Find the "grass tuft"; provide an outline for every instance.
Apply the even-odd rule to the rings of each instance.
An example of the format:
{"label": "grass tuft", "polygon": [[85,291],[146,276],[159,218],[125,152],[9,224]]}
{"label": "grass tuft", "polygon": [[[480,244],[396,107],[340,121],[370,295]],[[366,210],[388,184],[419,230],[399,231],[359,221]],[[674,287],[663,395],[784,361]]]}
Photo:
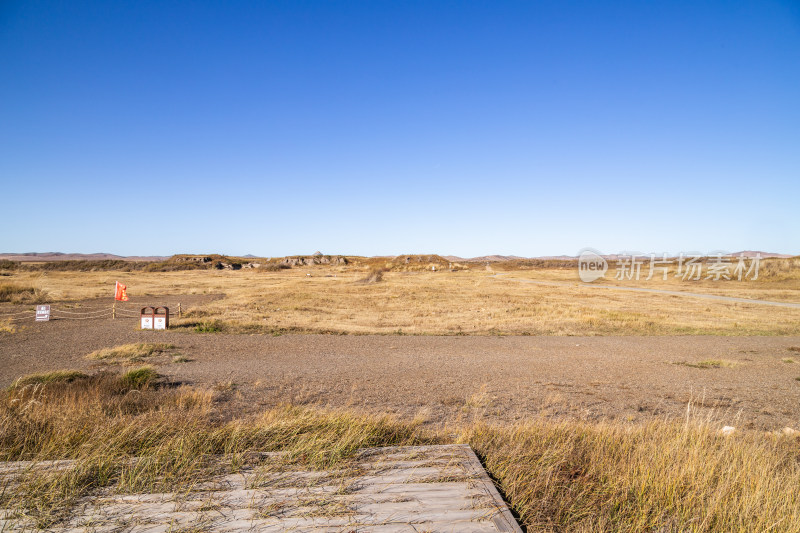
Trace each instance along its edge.
{"label": "grass tuft", "polygon": [[363,284],[371,284],[378,283],[383,281],[383,276],[387,269],[379,268],[373,268],[366,277],[359,280],[358,283]]}
{"label": "grass tuft", "polygon": [[717,360],[707,360],[696,362],[685,362],[675,363],[677,364],[694,368],[708,369],[713,368],[734,368],[741,365],[741,363],[734,361],[727,360],[723,359]]}
{"label": "grass tuft", "polygon": [[7,333],[11,334],[16,333],[17,329],[13,322],[10,320],[0,320],[0,333]]}
{"label": "grass tuft", "polygon": [[221,321],[205,321],[195,324],[193,330],[199,333],[217,333],[222,332],[224,327]]}
{"label": "grass tuft", "polygon": [[84,379],[89,376],[81,372],[72,370],[59,370],[53,372],[29,375],[16,380],[12,386],[14,388],[24,387],[30,385],[43,385],[53,383],[70,383],[79,379]]}
{"label": "grass tuft", "polygon": [[139,389],[147,385],[156,380],[159,376],[152,366],[147,365],[142,367],[130,370],[121,376],[121,381],[123,385],[132,389]]}
{"label": "grass tuft", "polygon": [[135,362],[154,355],[158,355],[168,350],[176,348],[174,345],[162,343],[137,343],[120,345],[110,348],[106,348],[92,352],[86,356],[88,359],[97,360],[124,360],[130,362]]}

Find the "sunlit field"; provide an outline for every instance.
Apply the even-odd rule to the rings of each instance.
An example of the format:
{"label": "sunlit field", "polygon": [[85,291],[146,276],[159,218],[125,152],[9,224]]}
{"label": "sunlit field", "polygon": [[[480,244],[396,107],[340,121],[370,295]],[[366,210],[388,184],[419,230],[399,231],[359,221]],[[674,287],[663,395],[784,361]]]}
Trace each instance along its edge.
{"label": "sunlit field", "polygon": [[[134,340],[86,350],[78,366],[20,377],[0,397],[0,459],[25,465],[67,460],[54,469],[25,466],[25,476],[3,472],[0,508],[9,517],[36,528],[61,527],[85,498],[112,494],[181,493],[239,470],[257,452],[281,452],[284,459],[249,466],[273,471],[290,465],[347,472],[359,447],[400,445],[466,443],[476,451],[521,523],[531,531],[664,531],[797,530],[800,439],[793,428],[774,424],[793,415],[789,407],[778,407],[766,429],[756,429],[749,403],[747,421],[731,435],[721,432],[723,425],[739,416],[689,395],[684,417],[675,415],[673,397],[609,382],[609,394],[629,398],[620,405],[628,416],[581,418],[585,406],[568,404],[566,397],[555,393],[538,400],[537,411],[521,418],[488,409],[494,397],[485,386],[464,383],[467,393],[440,401],[448,412],[433,421],[425,413],[388,415],[369,401],[359,407],[309,402],[286,388],[284,401],[241,410],[242,394],[259,402],[259,384],[224,381],[225,367],[217,360],[210,379],[194,379],[195,387],[179,386],[181,369],[189,375],[206,355],[195,347],[187,355],[183,334],[150,344]],[[374,260],[368,263],[218,270],[212,268],[182,271],[5,269],[0,284],[4,311],[27,309],[40,302],[79,312],[111,304],[115,281],[126,283],[131,302],[116,302],[117,309],[134,312],[140,305],[188,302],[170,328],[185,333],[233,333],[216,338],[248,339],[247,334],[513,335],[592,336],[673,335],[796,335],[800,329],[800,309],[694,297],[693,293],[784,302],[800,302],[800,277],[794,260],[766,263],[759,280],[740,281],[616,280],[613,267],[604,279],[588,285],[580,282],[575,269],[563,265],[534,268],[512,263],[406,267]],[[781,402],[793,395],[795,362],[793,346],[765,356],[741,349],[728,358],[694,356],[662,362],[672,379],[712,379],[713,397],[736,372],[763,366],[759,379],[781,389]],[[10,322],[0,333],[7,340],[30,337],[36,329]],[[532,402],[532,389],[517,385],[515,400]],[[620,290],[616,287],[685,292],[681,295]],[[586,402],[598,402],[593,390],[577,387]],[[636,417],[632,406],[647,410],[654,401],[653,416]],[[409,393],[408,405],[420,405]],[[68,320],[53,324],[66,329]]]}
{"label": "sunlit field", "polygon": [[612,268],[606,277],[588,286],[580,283],[574,268],[514,269],[513,265],[475,266],[462,270],[382,271],[379,281],[369,280],[369,268],[345,266],[312,266],[265,272],[257,269],[162,272],[104,272],[14,271],[1,282],[37,291],[37,302],[110,298],[115,280],[128,284],[128,291],[136,303],[157,303],[167,295],[172,302],[187,294],[212,294],[221,296],[213,302],[187,309],[175,326],[202,327],[231,332],[301,332],[363,334],[481,335],[656,335],[679,334],[741,335],[788,335],[800,332],[800,309],[645,292],[618,291],[596,287],[615,285],[787,302],[800,302],[800,270],[792,260],[783,260],[784,272],[765,263],[759,280],[735,281],[682,281],[673,277],[618,281]]}

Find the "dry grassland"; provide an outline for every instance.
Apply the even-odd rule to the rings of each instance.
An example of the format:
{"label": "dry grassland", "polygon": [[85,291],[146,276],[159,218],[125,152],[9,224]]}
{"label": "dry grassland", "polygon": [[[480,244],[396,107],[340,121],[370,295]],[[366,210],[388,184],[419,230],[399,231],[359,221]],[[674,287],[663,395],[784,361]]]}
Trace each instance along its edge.
{"label": "dry grassland", "polygon": [[[472,445],[528,531],[800,531],[800,438],[790,432],[737,431],[724,437],[717,422],[697,416],[689,404],[685,420],[660,419],[641,424],[533,417],[514,425],[494,425],[479,417],[466,417],[433,427],[420,420],[403,420],[342,410],[319,410],[288,405],[241,417],[226,409],[235,383],[205,389],[167,384],[152,365],[156,356],[184,362],[172,345],[135,343],[93,351],[86,356],[97,365],[137,365],[123,373],[66,370],[24,377],[0,393],[0,460],[34,462],[67,459],[75,461],[57,470],[27,470],[22,478],[0,472],[0,506],[11,517],[41,528],[59,525],[83,496],[112,493],[184,491],[219,474],[235,472],[253,452],[284,451],[288,460],[318,468],[346,467],[355,449],[370,446],[460,442]],[[26,298],[3,309],[30,307],[38,294],[62,304],[103,297],[110,304],[114,280],[126,282],[133,301],[123,305],[180,301],[182,295],[215,294],[220,298],[186,310],[176,326],[198,332],[320,332],[350,334],[541,335],[660,335],[664,334],[789,335],[800,332],[800,310],[670,295],[616,291],[580,286],[574,269],[556,268],[495,272],[480,268],[457,271],[383,271],[380,264],[363,267],[317,266],[277,270],[126,272],[15,271],[4,276],[8,296]],[[757,282],[680,282],[675,280],[628,282],[629,286],[800,302],[800,277],[791,265],[770,270]],[[737,372],[738,361],[715,357],[672,362],[702,373]],[[487,408],[491,393],[484,387],[460,402],[475,412]],[[776,363],[790,369],[796,358],[785,356]],[[601,284],[614,285],[613,272]]]}
{"label": "dry grassland", "polygon": [[[267,272],[257,270],[158,272],[17,272],[7,278],[8,282],[46,292],[53,299],[109,298],[115,280],[124,281],[136,303],[172,295],[176,301],[182,294],[221,294],[221,299],[190,310],[174,325],[206,331],[257,332],[278,333],[293,332],[357,334],[532,335],[655,335],[678,334],[743,335],[788,335],[800,332],[800,309],[784,308],[651,293],[618,292],[581,286],[573,269],[542,269],[495,273],[480,269],[457,271],[382,272],[379,282],[369,282],[368,270],[343,267],[314,266]],[[626,286],[689,291],[739,297],[800,302],[800,279],[788,278],[738,282],[681,282],[676,280],[627,282]],[[551,285],[519,282],[524,279],[555,282]],[[608,279],[598,282],[608,285],[621,282]]]}
{"label": "dry grassland", "polygon": [[[321,411],[288,406],[269,410],[256,417],[223,421],[214,414],[222,400],[216,392],[185,387],[162,387],[153,371],[145,367],[122,374],[102,373],[91,376],[69,372],[25,378],[0,394],[0,461],[34,461],[23,470],[23,477],[0,471],[0,506],[9,517],[43,529],[60,525],[81,498],[90,495],[188,491],[217,476],[235,472],[261,451],[283,451],[287,461],[319,468],[347,467],[354,452],[361,447],[456,442],[473,446],[528,531],[694,531],[800,531],[800,467],[797,462],[800,440],[795,435],[745,433],[722,436],[717,424],[690,416],[683,422],[656,422],[642,426],[533,419],[518,425],[501,427],[470,421],[435,432],[417,423],[340,411]],[[54,469],[36,469],[36,462],[64,459],[75,461]],[[274,463],[257,463],[261,469],[281,467]]]}
{"label": "dry grassland", "polygon": [[[646,279],[649,273],[649,265],[646,261],[642,266],[639,280],[617,279],[618,273],[614,262],[610,262],[608,271],[604,277],[593,282],[592,285],[627,287],[689,292],[722,296],[800,303],[800,259],[762,260],[758,280],[722,280],[706,279],[708,272],[704,269],[700,280],[684,279],[675,276],[676,264],[671,265],[666,281],[660,271],[655,271],[651,279]],[[576,268],[523,270],[513,269],[507,270],[500,267],[495,269],[504,276],[509,278],[574,283],[579,283]]]}

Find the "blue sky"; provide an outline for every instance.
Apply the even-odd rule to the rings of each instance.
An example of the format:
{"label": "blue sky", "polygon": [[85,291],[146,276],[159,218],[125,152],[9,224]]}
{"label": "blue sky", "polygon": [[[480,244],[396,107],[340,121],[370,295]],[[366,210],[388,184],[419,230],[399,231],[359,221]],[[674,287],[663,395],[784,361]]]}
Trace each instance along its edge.
{"label": "blue sky", "polygon": [[125,255],[217,252],[271,256],[315,252],[378,255],[402,253],[572,255],[588,245],[610,254],[622,250],[669,252],[755,249],[800,254],[800,4],[789,2],[333,2],[45,2],[0,2],[0,184],[4,199],[0,251],[110,252]]}

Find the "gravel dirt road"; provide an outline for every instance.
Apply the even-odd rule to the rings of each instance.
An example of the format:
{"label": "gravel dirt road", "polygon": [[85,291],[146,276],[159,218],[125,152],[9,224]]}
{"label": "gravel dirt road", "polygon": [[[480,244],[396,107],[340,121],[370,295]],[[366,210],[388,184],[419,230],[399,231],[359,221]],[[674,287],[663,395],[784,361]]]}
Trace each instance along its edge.
{"label": "gravel dirt road", "polygon": [[[287,335],[283,336],[202,334],[180,331],[155,332],[137,330],[136,320],[102,319],[94,321],[59,320],[40,323],[28,322],[15,334],[0,334],[0,386],[6,386],[19,376],[59,369],[98,370],[98,363],[84,357],[96,349],[134,342],[167,342],[177,346],[172,352],[152,359],[161,374],[174,380],[216,388],[229,397],[226,405],[237,414],[258,412],[262,407],[288,402],[396,413],[407,418],[423,412],[432,423],[477,416],[500,421],[516,421],[539,414],[595,420],[606,418],[634,421],[684,416],[690,401],[693,412],[704,416],[712,410],[714,418],[732,426],[772,430],[787,426],[800,428],[800,337],[714,337],[692,336],[615,337],[545,337],[379,336]],[[734,367],[699,368],[688,365],[707,360],[733,361]],[[179,352],[191,361],[177,364],[171,360]]]}

